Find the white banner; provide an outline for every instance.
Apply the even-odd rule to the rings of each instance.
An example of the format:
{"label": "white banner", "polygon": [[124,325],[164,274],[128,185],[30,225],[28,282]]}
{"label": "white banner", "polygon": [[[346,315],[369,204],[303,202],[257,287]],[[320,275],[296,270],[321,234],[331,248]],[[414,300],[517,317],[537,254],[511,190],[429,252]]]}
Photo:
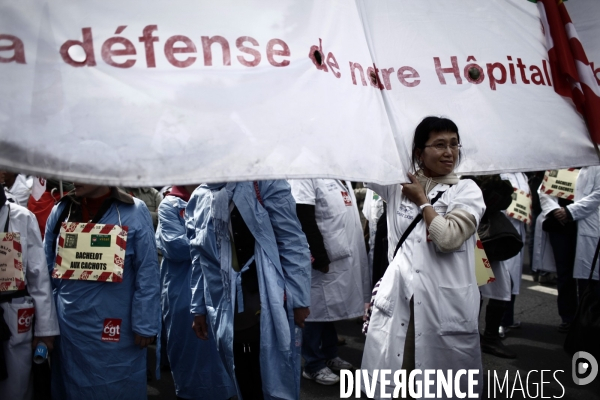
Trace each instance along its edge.
{"label": "white banner", "polygon": [[0,167],[69,180],[136,186],[276,178],[329,177],[384,183],[405,181],[414,127],[426,115],[444,115],[457,122],[465,149],[461,171],[473,173],[507,171],[554,169],[599,163],[582,119],[571,105],[553,92],[547,69],[545,42],[536,5],[525,0],[391,1],[344,0],[318,1],[267,0],[250,2],[189,0],[135,2],[131,1],[3,0],[0,13]]}

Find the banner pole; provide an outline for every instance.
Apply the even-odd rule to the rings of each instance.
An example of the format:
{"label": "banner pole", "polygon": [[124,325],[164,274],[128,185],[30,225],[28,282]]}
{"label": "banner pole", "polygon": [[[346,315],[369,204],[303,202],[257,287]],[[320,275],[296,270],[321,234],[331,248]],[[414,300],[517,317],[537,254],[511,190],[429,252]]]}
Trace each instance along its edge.
{"label": "banner pole", "polygon": [[63,184],[62,180],[59,180],[59,185],[60,197],[62,198],[64,196],[63,189]]}

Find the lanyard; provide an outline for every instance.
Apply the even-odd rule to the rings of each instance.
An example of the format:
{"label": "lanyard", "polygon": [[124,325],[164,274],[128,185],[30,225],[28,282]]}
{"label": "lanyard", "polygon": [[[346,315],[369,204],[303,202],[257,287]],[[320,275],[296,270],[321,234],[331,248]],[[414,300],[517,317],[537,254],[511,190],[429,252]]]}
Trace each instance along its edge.
{"label": "lanyard", "polygon": [[9,224],[10,218],[10,203],[6,204],[7,208],[7,216],[3,232],[7,232],[8,233]]}
{"label": "lanyard", "polygon": [[341,185],[344,190],[349,192],[350,188],[349,190],[348,188],[344,182],[345,181],[339,180],[335,180],[337,181],[339,185]]}

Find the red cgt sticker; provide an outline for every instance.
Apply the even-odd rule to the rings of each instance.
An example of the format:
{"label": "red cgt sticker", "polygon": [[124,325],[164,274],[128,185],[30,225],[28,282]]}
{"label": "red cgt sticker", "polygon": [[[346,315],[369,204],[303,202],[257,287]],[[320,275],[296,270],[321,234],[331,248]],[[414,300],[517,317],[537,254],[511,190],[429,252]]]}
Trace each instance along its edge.
{"label": "red cgt sticker", "polygon": [[352,206],[352,201],[350,196],[348,192],[344,191],[341,191],[342,196],[344,200],[345,206]]}
{"label": "red cgt sticker", "polygon": [[104,323],[101,340],[111,342],[120,342],[121,327],[122,319],[116,319],[108,318],[104,320]]}
{"label": "red cgt sticker", "polygon": [[34,317],[34,313],[35,309],[33,308],[19,309],[17,314],[18,320],[17,318],[18,326],[18,333],[23,333],[27,332],[31,329],[31,325]]}

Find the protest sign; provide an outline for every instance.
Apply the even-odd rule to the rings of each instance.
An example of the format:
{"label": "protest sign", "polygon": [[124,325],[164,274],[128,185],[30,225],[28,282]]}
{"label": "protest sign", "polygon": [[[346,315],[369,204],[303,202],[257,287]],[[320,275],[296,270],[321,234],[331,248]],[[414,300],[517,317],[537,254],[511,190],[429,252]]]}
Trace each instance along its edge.
{"label": "protest sign", "polygon": [[58,244],[56,261],[52,274],[53,278],[72,280],[83,280],[107,282],[122,282],[128,230],[126,226],[90,223],[80,223],[71,222],[62,224]]}
{"label": "protest sign", "polygon": [[569,200],[573,200],[574,199],[576,183],[580,170],[573,168],[568,169],[558,170],[552,170],[546,171],[543,180],[540,190],[543,193],[552,196]]}

